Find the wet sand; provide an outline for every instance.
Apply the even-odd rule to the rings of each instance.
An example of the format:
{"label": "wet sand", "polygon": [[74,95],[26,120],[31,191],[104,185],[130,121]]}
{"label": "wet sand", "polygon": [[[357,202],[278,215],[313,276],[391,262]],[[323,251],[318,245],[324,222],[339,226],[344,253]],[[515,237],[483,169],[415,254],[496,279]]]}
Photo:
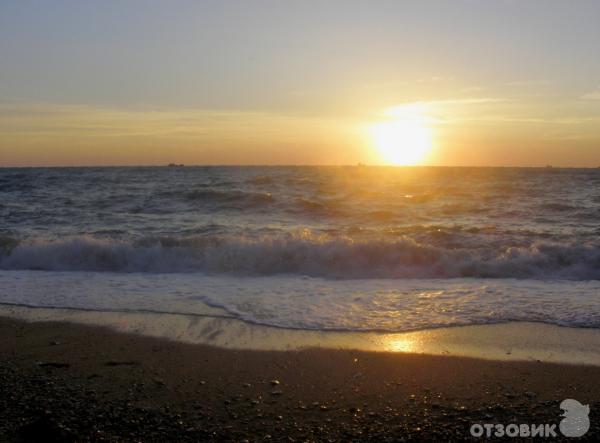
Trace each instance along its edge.
{"label": "wet sand", "polygon": [[539,423],[558,424],[561,419],[559,405],[564,398],[573,398],[590,405],[591,427],[584,439],[597,440],[600,436],[600,367],[593,365],[569,365],[535,361],[505,361],[422,354],[323,349],[276,351],[241,350],[170,341],[160,338],[121,333],[102,327],[60,322],[28,322],[2,317],[0,327],[0,441],[203,441],[208,440],[261,441],[385,441],[470,438],[469,429],[473,423]]}
{"label": "wet sand", "polygon": [[201,315],[187,315],[137,311],[133,312],[29,307],[18,305],[1,304],[0,316],[35,322],[65,322],[107,327],[115,331],[167,339],[179,342],[214,346],[227,349],[272,351],[297,350],[309,348],[348,349],[366,351],[403,352],[434,355],[472,357],[480,359],[538,361],[559,363],[600,365],[600,330],[591,328],[572,328],[533,322],[516,322],[496,324],[459,326],[404,332],[361,332],[288,329],[249,323],[229,317],[224,317],[222,311],[210,307]]}

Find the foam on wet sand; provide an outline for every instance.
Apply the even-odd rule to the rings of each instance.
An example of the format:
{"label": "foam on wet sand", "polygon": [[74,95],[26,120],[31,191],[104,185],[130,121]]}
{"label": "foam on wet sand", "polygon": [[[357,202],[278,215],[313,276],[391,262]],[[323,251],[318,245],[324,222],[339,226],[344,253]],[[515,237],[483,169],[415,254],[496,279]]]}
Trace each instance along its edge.
{"label": "foam on wet sand", "polygon": [[436,355],[446,355],[498,360],[515,360],[594,365],[600,366],[600,329],[563,327],[541,323],[520,322],[440,328],[397,333],[327,331],[288,329],[251,324],[235,319],[220,317],[218,310],[208,307],[205,312],[195,315],[184,315],[143,312],[110,312],[90,310],[32,308],[19,306],[1,305],[0,315],[30,321],[68,322],[104,326],[119,332],[132,333],[186,343],[216,346],[221,348],[269,351],[296,350],[311,348],[348,349],[382,352],[403,352]]}

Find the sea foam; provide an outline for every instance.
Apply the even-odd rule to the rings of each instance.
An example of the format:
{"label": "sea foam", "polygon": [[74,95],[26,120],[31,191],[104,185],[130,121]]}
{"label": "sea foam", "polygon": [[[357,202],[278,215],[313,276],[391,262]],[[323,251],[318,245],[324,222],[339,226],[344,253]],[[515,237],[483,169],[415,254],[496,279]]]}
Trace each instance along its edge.
{"label": "sea foam", "polygon": [[292,276],[253,277],[211,276],[196,274],[145,274],[141,273],[0,271],[0,304],[107,311],[147,312],[236,318],[251,323],[285,328],[354,331],[405,331],[438,327],[523,321],[534,321],[574,327],[600,327],[600,281],[579,282],[501,279],[406,279],[338,280]]}
{"label": "sea foam", "polygon": [[55,240],[37,240],[19,241],[5,237],[1,242],[4,246],[0,251],[0,269],[18,270],[125,272],[193,272],[209,274],[226,274],[250,276],[265,276],[283,274],[342,279],[405,278],[459,278],[464,277],[590,280],[600,279],[600,247],[596,244],[571,244],[547,242],[537,242],[524,246],[471,244],[460,247],[440,245],[436,240],[427,243],[408,237],[393,239],[354,239],[346,236],[336,237],[317,235],[306,231],[296,234],[255,238],[221,236],[143,238],[135,242],[85,236],[79,236]]}

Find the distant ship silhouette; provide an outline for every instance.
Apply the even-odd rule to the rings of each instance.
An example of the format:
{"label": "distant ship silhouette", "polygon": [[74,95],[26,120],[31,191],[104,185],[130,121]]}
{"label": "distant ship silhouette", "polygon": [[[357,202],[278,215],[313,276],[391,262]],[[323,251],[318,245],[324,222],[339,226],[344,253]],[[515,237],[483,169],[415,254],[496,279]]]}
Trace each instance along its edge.
{"label": "distant ship silhouette", "polygon": [[179,164],[171,163],[167,165],[169,166],[167,167],[182,167],[186,166],[183,164]]}

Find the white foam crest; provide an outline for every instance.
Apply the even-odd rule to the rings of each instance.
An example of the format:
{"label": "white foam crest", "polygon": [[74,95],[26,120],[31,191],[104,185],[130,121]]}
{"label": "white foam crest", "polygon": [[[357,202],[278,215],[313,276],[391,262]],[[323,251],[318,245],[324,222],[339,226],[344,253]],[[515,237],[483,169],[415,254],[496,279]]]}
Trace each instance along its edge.
{"label": "white foam crest", "polygon": [[235,237],[204,237],[148,239],[134,243],[83,236],[51,241],[37,240],[12,244],[0,253],[0,269],[20,270],[127,272],[192,272],[262,276],[288,274],[344,279],[381,278],[449,278],[472,277],[503,278],[555,278],[577,280],[600,280],[600,246],[593,244],[561,244],[536,242],[526,246],[471,245],[461,248],[440,246],[433,241],[429,244],[419,242],[409,237],[402,237],[391,240],[378,238],[357,240],[347,237],[318,236],[307,231],[294,234],[257,238]]}

